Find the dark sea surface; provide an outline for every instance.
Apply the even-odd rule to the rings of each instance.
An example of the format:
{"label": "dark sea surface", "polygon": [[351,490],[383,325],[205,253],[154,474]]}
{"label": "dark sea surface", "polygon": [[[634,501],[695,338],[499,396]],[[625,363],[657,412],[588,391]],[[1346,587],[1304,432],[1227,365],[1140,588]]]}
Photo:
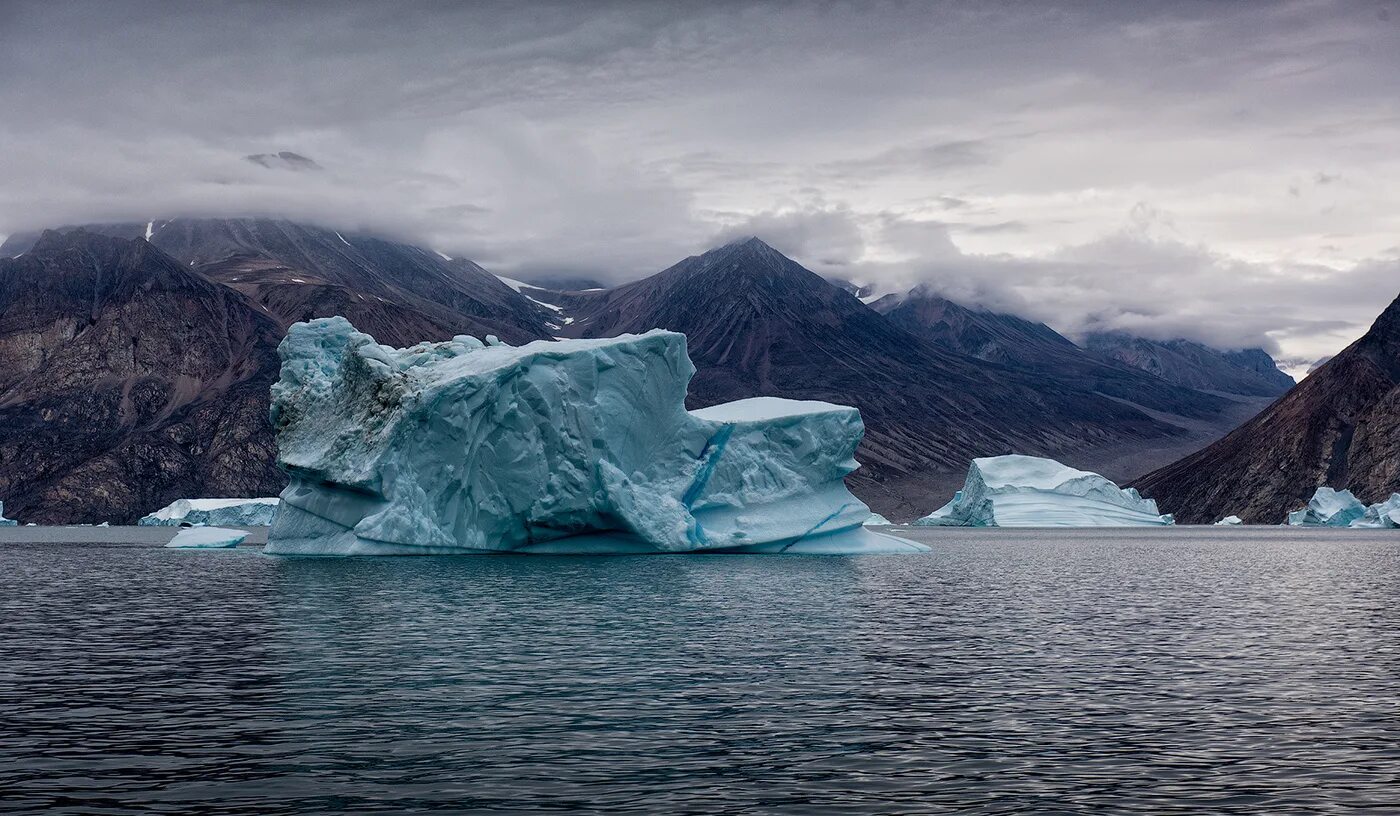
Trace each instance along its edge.
{"label": "dark sea surface", "polygon": [[935,551],[923,556],[755,556],[276,559],[247,546],[233,551],[172,551],[159,547],[173,530],[0,530],[0,810],[9,813],[627,812],[632,813],[1213,813],[1400,812],[1400,533],[1269,528],[1120,531],[915,531]]}

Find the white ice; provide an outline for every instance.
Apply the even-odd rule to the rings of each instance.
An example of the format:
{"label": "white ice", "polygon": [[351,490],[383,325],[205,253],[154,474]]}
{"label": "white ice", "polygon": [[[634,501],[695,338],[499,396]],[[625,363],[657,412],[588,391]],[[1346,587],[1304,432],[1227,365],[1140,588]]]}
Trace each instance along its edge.
{"label": "white ice", "polygon": [[1327,486],[1317,488],[1306,506],[1288,514],[1287,524],[1293,526],[1316,526],[1345,527],[1363,518],[1367,508],[1348,490],[1339,491]]}
{"label": "white ice", "polygon": [[172,548],[209,549],[216,548],[235,548],[250,534],[246,531],[212,527],[192,527],[180,530],[165,547]]}
{"label": "white ice", "polygon": [[872,512],[871,516],[862,523],[866,526],[888,526],[892,524],[887,518],[877,513]]}
{"label": "white ice", "polygon": [[1232,526],[1243,525],[1242,519],[1236,515],[1228,515],[1213,524],[1216,526]]}
{"label": "white ice", "polygon": [[825,553],[920,552],[926,547],[863,528],[870,509],[848,492],[842,479],[858,467],[853,456],[864,429],[857,409],[843,406],[760,398],[688,413],[683,404],[693,370],[682,335],[662,330],[607,339],[540,341],[517,347],[465,337],[398,350],[380,345],[339,317],[293,325],[281,346],[282,373],[272,392],[280,465],[291,477],[265,551],[278,554],[610,553],[752,552]]}
{"label": "white ice", "polygon": [[3,501],[0,501],[0,526],[17,526],[18,522],[15,520],[9,519],[4,516],[4,508]]}
{"label": "white ice", "polygon": [[1142,498],[1134,489],[1121,489],[1111,481],[1095,473],[1077,470],[1050,459],[1017,455],[973,459],[963,488],[947,505],[913,523],[926,526],[1003,527],[1098,527],[1170,525],[1174,523],[1172,516],[1160,514],[1154,501]]}
{"label": "white ice", "polygon": [[270,526],[278,510],[279,498],[213,498],[181,499],[140,519],[137,525],[144,526],[220,525],[233,526]]}

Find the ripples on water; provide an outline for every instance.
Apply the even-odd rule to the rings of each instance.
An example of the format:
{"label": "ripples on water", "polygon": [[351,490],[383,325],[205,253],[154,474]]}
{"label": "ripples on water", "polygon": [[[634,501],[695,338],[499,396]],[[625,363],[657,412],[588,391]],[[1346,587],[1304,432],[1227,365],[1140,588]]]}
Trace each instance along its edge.
{"label": "ripples on water", "polygon": [[1079,812],[1095,809],[1149,813],[1385,811],[1400,803],[1400,540],[1387,534],[1248,529],[1078,533],[932,531],[929,556],[844,558],[751,556],[592,558],[504,557],[280,560],[249,550],[191,553],[140,545],[0,544],[0,808],[8,812],[304,813],[353,811],[794,813]]}

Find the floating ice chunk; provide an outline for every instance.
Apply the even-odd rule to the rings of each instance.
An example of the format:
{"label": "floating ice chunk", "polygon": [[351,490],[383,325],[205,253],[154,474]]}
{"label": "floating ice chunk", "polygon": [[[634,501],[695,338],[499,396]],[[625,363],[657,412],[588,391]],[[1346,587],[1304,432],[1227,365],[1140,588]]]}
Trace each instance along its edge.
{"label": "floating ice chunk", "polygon": [[1229,515],[1214,523],[1214,526],[1234,526],[1243,525],[1242,519],[1236,515]]}
{"label": "floating ice chunk", "polygon": [[1099,474],[1073,469],[1051,459],[1017,455],[973,459],[963,488],[948,504],[914,523],[927,526],[1009,527],[1065,526],[1070,527],[1173,525],[1173,516],[1160,514],[1154,501],[1142,498],[1135,489],[1122,489]]}
{"label": "floating ice chunk", "polygon": [[859,466],[852,456],[864,430],[857,410],[842,405],[759,398],[687,413],[682,403],[693,368],[682,335],[663,331],[598,340],[537,341],[521,347],[456,340],[397,350],[379,345],[340,317],[293,325],[281,346],[282,372],[271,394],[280,465],[291,477],[265,551],[276,554],[442,554],[484,552],[573,553],[777,552],[846,553],[926,551],[925,547],[862,528],[871,511],[847,491],[842,479]]}
{"label": "floating ice chunk", "polygon": [[140,519],[138,526],[183,526],[206,525],[245,526],[270,526],[276,514],[280,499],[274,498],[261,498],[180,499],[165,507]]}
{"label": "floating ice chunk", "polygon": [[1349,526],[1355,528],[1395,528],[1400,527],[1400,494],[1392,494],[1386,501],[1370,505],[1366,508],[1362,517],[1351,522]]}
{"label": "floating ice chunk", "polygon": [[862,523],[866,526],[887,526],[893,524],[886,518],[880,514],[872,512],[869,518]]}
{"label": "floating ice chunk", "polygon": [[237,547],[250,534],[246,531],[212,527],[191,527],[180,530],[165,547],[172,548],[187,548],[196,549],[229,548]]}
{"label": "floating ice chunk", "polygon": [[1345,527],[1358,520],[1362,519],[1366,512],[1366,507],[1348,490],[1337,491],[1330,487],[1323,486],[1317,488],[1313,496],[1304,508],[1290,512],[1287,518],[1287,524],[1293,526],[1316,526]]}
{"label": "floating ice chunk", "polygon": [[0,527],[7,526],[17,526],[19,522],[4,517],[4,508],[3,501],[0,501]]}

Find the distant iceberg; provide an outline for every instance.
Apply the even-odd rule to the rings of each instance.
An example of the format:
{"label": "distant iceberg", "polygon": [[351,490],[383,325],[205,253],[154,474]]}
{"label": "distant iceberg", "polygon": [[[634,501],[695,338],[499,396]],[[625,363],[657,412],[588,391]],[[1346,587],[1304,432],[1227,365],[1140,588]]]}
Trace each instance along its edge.
{"label": "distant iceberg", "polygon": [[1291,526],[1314,526],[1345,527],[1363,518],[1367,508],[1348,490],[1337,490],[1325,486],[1317,488],[1306,506],[1288,514],[1287,524]]}
{"label": "distant iceberg", "polygon": [[250,534],[246,531],[212,527],[191,527],[180,530],[170,542],[165,545],[168,548],[204,549],[231,548],[237,547]]}
{"label": "distant iceberg", "polygon": [[1368,506],[1361,519],[1351,522],[1350,526],[1358,528],[1400,528],[1400,494],[1393,494],[1387,500]]}
{"label": "distant iceberg", "polygon": [[842,479],[859,466],[852,456],[864,430],[857,409],[825,403],[761,397],[694,411],[684,410],[685,390],[694,371],[682,335],[664,331],[594,340],[538,341],[517,348],[464,336],[400,350],[380,345],[339,317],[294,324],[280,347],[282,375],[271,391],[280,467],[291,477],[264,552],[288,555],[515,553],[877,553],[926,551],[927,547],[863,528],[870,509],[848,492]]}
{"label": "distant iceberg", "polygon": [[1348,490],[1338,491],[1326,486],[1317,488],[1313,496],[1305,507],[1288,513],[1287,523],[1292,526],[1317,526],[1363,528],[1391,528],[1400,527],[1400,494],[1392,494],[1386,501],[1366,506]]}
{"label": "distant iceberg", "polygon": [[280,499],[275,498],[258,498],[180,499],[161,509],[143,517],[137,523],[141,526],[184,526],[205,525],[246,526],[270,526],[276,514]]}
{"label": "distant iceberg", "polygon": [[1100,475],[1071,468],[1051,459],[1019,455],[973,459],[964,486],[947,505],[913,523],[925,526],[1000,527],[1090,527],[1157,526],[1174,524],[1173,516],[1160,514],[1154,501],[1142,498],[1135,489],[1123,489]]}
{"label": "distant iceberg", "polygon": [[1214,526],[1234,526],[1243,525],[1242,519],[1236,515],[1229,515],[1214,523]]}
{"label": "distant iceberg", "polygon": [[18,521],[4,517],[4,506],[3,501],[0,501],[0,527],[9,526],[18,526]]}
{"label": "distant iceberg", "polygon": [[864,526],[890,526],[892,523],[882,515],[877,513],[872,512],[869,518],[868,518],[863,522]]}

